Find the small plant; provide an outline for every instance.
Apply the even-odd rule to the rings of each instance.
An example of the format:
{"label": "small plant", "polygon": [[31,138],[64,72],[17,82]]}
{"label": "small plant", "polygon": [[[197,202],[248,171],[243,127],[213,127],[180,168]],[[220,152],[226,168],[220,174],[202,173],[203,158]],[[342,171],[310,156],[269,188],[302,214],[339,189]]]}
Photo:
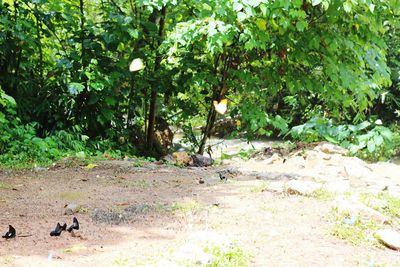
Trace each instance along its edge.
{"label": "small plant", "polygon": [[314,191],[313,192],[311,195],[311,197],[312,197],[319,200],[325,201],[329,200],[333,200],[334,199],[336,194],[329,191],[325,189],[321,188]]}
{"label": "small plant", "polygon": [[198,210],[201,208],[201,204],[198,202],[194,200],[192,200],[188,202],[177,202],[173,204],[171,208],[173,213],[180,212],[186,213],[190,212],[193,212]]}
{"label": "small plant", "polygon": [[12,186],[11,185],[6,183],[0,182],[0,189],[12,189]]}
{"label": "small plant", "polygon": [[324,118],[316,117],[303,124],[292,128],[288,134],[294,138],[306,142],[314,142],[322,140],[325,140],[334,144],[337,144],[349,150],[351,154],[358,156],[365,159],[374,160],[380,160],[391,157],[395,153],[396,149],[394,141],[394,133],[388,128],[381,125],[383,123],[379,120],[375,120],[374,122],[364,121],[357,125],[341,124],[343,125],[335,125],[333,121]]}
{"label": "small plant", "polygon": [[206,253],[210,253],[213,257],[213,261],[204,266],[211,267],[243,267],[248,266],[249,255],[244,252],[237,244],[233,244],[228,248],[222,248],[219,246],[215,246],[205,247],[204,250]]}
{"label": "small plant", "polygon": [[333,212],[334,224],[331,230],[331,234],[350,243],[354,245],[359,245],[380,246],[379,242],[378,242],[374,236],[375,231],[379,229],[380,225],[375,222],[371,220],[363,220],[359,217],[351,216],[348,214],[340,214],[334,208]]}
{"label": "small plant", "polygon": [[400,224],[400,198],[397,198],[392,196],[388,193],[384,192],[386,193],[380,193],[376,196],[371,194],[361,194],[359,198],[361,202],[370,207],[384,214],[392,219],[392,223],[396,224]]}
{"label": "small plant", "polygon": [[268,183],[266,181],[262,181],[250,189],[250,192],[254,193],[258,193],[263,192],[268,188]]}

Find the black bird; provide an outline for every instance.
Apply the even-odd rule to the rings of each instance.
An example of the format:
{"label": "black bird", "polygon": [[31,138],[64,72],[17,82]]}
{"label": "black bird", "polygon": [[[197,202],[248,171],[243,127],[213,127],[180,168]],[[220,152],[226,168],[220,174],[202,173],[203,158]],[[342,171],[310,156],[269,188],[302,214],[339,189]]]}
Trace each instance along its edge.
{"label": "black bird", "polygon": [[73,224],[69,227],[67,231],[70,232],[72,232],[72,230],[79,230],[79,223],[76,217],[74,217],[73,220]]}
{"label": "black bird", "polygon": [[227,181],[227,177],[225,173],[220,173],[222,172],[218,173],[219,175],[220,180],[222,181],[226,180],[224,181]]}
{"label": "black bird", "polygon": [[[52,231],[50,232],[50,236],[60,236],[60,235],[63,230],[63,228],[64,226],[61,226],[60,223],[57,223],[56,228]],[[66,224],[64,224],[65,225],[66,228]]]}
{"label": "black bird", "polygon": [[9,231],[3,236],[1,237],[6,239],[15,238],[16,236],[16,232],[15,228],[10,225],[9,226]]}

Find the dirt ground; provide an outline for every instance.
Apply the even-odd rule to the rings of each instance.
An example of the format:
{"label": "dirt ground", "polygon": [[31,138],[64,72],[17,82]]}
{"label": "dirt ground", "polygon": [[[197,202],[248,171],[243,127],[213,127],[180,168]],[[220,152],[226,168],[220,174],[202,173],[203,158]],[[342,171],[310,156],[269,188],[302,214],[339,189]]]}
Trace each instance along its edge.
{"label": "dirt ground", "polygon": [[[224,167],[194,168],[180,168],[150,163],[135,167],[130,161],[109,161],[97,163],[96,167],[88,169],[78,166],[66,168],[56,167],[49,170],[0,172],[0,181],[4,186],[0,190],[0,234],[6,233],[9,223],[17,229],[17,238],[8,240],[0,239],[0,266],[135,266],[140,265],[163,266],[157,263],[164,256],[180,247],[194,232],[211,231],[231,237],[245,252],[251,255],[249,266],[372,266],[371,261],[387,266],[400,266],[400,253],[384,248],[354,246],[331,235],[329,230],[332,223],[329,215],[331,208],[329,203],[312,197],[294,196],[259,190],[264,184],[254,176],[238,175],[221,182],[217,171]],[[81,228],[75,237],[64,231],[59,237],[51,237],[49,233],[58,222],[70,224],[74,216],[78,218]],[[80,206],[74,215],[64,215],[65,205],[74,203]]]}

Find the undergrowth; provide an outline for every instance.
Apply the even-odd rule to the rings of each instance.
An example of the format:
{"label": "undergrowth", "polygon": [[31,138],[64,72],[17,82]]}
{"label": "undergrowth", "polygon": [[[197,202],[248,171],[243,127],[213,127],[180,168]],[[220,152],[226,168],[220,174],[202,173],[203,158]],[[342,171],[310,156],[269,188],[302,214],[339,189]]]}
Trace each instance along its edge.
{"label": "undergrowth", "polygon": [[382,121],[378,119],[369,121],[364,121],[356,125],[346,124],[336,124],[333,120],[317,117],[314,118],[303,124],[292,128],[288,135],[297,140],[305,142],[315,142],[323,140],[339,145],[349,150],[350,154],[368,160],[383,160],[388,159],[399,152],[400,138],[400,132],[398,127],[392,126],[389,128],[382,125]]}

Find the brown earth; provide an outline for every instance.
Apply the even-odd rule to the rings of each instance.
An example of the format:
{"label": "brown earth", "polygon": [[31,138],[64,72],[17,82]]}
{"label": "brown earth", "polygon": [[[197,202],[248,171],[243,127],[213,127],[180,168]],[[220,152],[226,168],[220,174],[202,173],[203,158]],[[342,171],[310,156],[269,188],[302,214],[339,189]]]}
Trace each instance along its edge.
{"label": "brown earth", "polygon": [[[264,184],[254,176],[238,175],[221,182],[217,171],[223,167],[201,168],[177,168],[149,163],[136,168],[131,161],[107,161],[97,163],[96,167],[89,169],[75,167],[33,171],[0,173],[0,214],[0,233],[6,233],[9,223],[17,229],[17,238],[9,240],[0,239],[0,266],[136,266],[142,264],[161,266],[158,262],[186,242],[191,234],[201,231],[211,231],[231,237],[245,251],[251,255],[249,266],[367,266],[371,260],[386,266],[400,266],[400,253],[389,249],[352,245],[331,235],[330,203],[309,197],[280,194],[259,190]],[[58,222],[70,224],[74,216],[78,218],[82,228],[75,233],[81,236],[74,237],[64,231],[59,238],[48,235]],[[63,215],[65,204],[75,203],[81,206],[77,215]]]}

